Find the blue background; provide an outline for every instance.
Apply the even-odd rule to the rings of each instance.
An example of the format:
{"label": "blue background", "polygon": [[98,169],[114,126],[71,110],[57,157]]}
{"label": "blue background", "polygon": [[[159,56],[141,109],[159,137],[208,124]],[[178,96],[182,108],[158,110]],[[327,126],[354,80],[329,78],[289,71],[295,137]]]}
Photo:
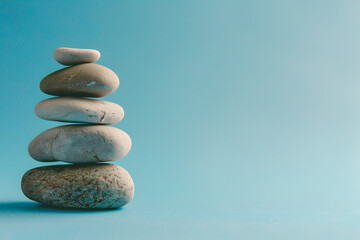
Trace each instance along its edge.
{"label": "blue background", "polygon": [[[0,3],[0,159],[0,239],[293,239],[355,239],[360,236],[360,26],[360,3],[356,1],[280,1],[193,0],[165,1],[2,1]],[[41,120],[34,115],[34,107],[39,101],[51,97],[39,91],[39,83],[44,76],[63,67],[52,58],[53,49],[61,46],[98,49],[102,55],[98,63],[111,68],[121,78],[118,91],[102,99],[119,103],[125,110],[125,120],[115,125],[128,133],[133,141],[132,150],[125,158],[115,163],[126,168],[134,179],[136,192],[133,201],[120,210],[102,211],[84,211],[48,209],[23,197],[20,187],[21,176],[29,169],[48,164],[33,161],[26,151],[29,143],[38,133],[62,123]]]}

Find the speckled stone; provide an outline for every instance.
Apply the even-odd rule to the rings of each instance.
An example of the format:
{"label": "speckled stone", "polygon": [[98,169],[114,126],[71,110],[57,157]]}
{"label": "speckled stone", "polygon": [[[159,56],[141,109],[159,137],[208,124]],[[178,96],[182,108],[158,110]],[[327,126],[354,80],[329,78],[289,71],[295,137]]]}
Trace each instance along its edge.
{"label": "speckled stone", "polygon": [[100,57],[100,52],[96,50],[92,49],[81,49],[73,48],[61,47],[56,49],[55,48],[53,55],[56,61],[64,65],[72,65],[84,63],[91,63],[97,61]]}
{"label": "speckled stone", "polygon": [[30,156],[36,160],[44,162],[61,161],[72,163],[84,163],[103,162],[119,160],[129,152],[131,147],[131,139],[124,131],[110,126],[102,125],[92,125],[74,124],[72,125],[68,125],[56,127],[48,130],[41,133],[35,138],[31,142],[28,149]]}
{"label": "speckled stone", "polygon": [[65,68],[52,73],[43,78],[40,84],[41,91],[48,94],[58,96],[93,97],[103,97],[115,91],[119,85],[119,80],[116,74],[108,68],[97,64],[87,63]]}
{"label": "speckled stone", "polygon": [[134,185],[131,177],[126,170],[119,166],[111,164],[74,164],[66,165],[50,166],[35,168],[28,171],[23,175],[21,186],[23,192],[29,199],[52,206],[60,207],[83,208],[92,208],[97,209],[116,208],[121,207],[130,202],[134,195]]}
{"label": "speckled stone", "polygon": [[35,112],[37,116],[43,119],[48,120],[67,122],[89,123],[102,124],[114,124],[122,120],[124,116],[124,111],[120,105],[110,102],[84,98],[74,97],[57,97],[55,98],[47,99],[37,104],[35,108]]}

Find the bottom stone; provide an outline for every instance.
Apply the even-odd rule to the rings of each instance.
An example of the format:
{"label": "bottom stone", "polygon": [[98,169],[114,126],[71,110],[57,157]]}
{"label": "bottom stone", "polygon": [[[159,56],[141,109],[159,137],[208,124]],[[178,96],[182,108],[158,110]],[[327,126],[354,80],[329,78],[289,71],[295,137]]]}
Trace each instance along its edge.
{"label": "bottom stone", "polygon": [[24,194],[30,199],[47,205],[59,207],[82,208],[104,209],[121,207],[128,203],[132,200],[134,193],[134,185],[131,177],[127,171],[121,167],[117,165],[102,163],[96,164],[78,164],[64,165],[48,166],[31,169],[25,173],[22,179],[21,187]]}

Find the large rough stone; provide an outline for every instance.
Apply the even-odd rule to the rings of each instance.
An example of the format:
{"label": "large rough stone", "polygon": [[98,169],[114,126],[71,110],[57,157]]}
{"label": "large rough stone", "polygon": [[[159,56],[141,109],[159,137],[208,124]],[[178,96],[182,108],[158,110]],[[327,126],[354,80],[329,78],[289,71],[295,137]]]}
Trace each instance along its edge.
{"label": "large rough stone", "polygon": [[134,195],[134,185],[131,177],[126,170],[119,166],[111,164],[84,164],[70,165],[49,166],[36,168],[32,169],[25,173],[22,179],[21,186],[23,192],[28,198],[38,202],[53,206],[61,207],[84,208],[116,208],[121,207],[130,202]]}
{"label": "large rough stone", "polygon": [[131,147],[131,139],[124,131],[110,126],[100,125],[89,125],[75,124],[56,127],[43,132],[31,141],[28,148],[30,156],[36,160],[44,162],[61,161],[72,163],[87,163],[113,161],[118,160],[125,156],[129,151]]}
{"label": "large rough stone", "polygon": [[89,64],[82,64],[62,69],[52,73],[43,78],[40,84],[40,88],[43,92],[51,95],[60,96],[97,97],[103,97],[115,91],[119,85],[119,80],[116,74],[108,68],[97,64],[87,63]]}
{"label": "large rough stone", "polygon": [[56,49],[55,48],[53,55],[56,61],[57,61],[61,64],[66,65],[72,65],[84,63],[91,63],[97,61],[100,57],[100,52],[96,50],[92,49],[81,49],[73,48],[61,47]]}
{"label": "large rough stone", "polygon": [[42,101],[36,105],[35,110],[36,115],[41,118],[47,120],[67,122],[89,123],[102,124],[114,124],[122,120],[124,116],[124,111],[120,105],[110,102],[84,98],[74,97],[56,97],[58,98],[53,98]]}

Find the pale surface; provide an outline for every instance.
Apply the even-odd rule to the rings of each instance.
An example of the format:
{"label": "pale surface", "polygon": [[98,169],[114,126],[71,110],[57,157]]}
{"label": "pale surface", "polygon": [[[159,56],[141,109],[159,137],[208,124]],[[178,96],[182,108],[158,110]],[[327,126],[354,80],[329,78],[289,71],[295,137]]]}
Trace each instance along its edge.
{"label": "pale surface", "polygon": [[82,49],[72,48],[62,47],[54,50],[54,53],[53,53],[55,60],[64,65],[72,65],[86,63],[91,63],[97,61],[100,57],[100,52],[96,50],[92,49]]}
{"label": "pale surface", "polygon": [[119,160],[127,155],[131,148],[131,140],[128,134],[120,129],[111,126],[76,124],[72,124],[70,125],[65,125],[46,130],[34,138],[30,143],[28,149],[30,156],[39,161],[47,162],[60,161],[72,163],[88,163],[114,161]]}
{"label": "pale surface", "polygon": [[48,120],[67,122],[89,123],[100,124],[114,124],[119,122],[123,119],[124,115],[124,111],[120,105],[111,102],[92,99],[83,98],[75,97],[58,97],[56,98],[46,99],[37,104],[35,108],[35,112],[37,116],[43,119]]}

